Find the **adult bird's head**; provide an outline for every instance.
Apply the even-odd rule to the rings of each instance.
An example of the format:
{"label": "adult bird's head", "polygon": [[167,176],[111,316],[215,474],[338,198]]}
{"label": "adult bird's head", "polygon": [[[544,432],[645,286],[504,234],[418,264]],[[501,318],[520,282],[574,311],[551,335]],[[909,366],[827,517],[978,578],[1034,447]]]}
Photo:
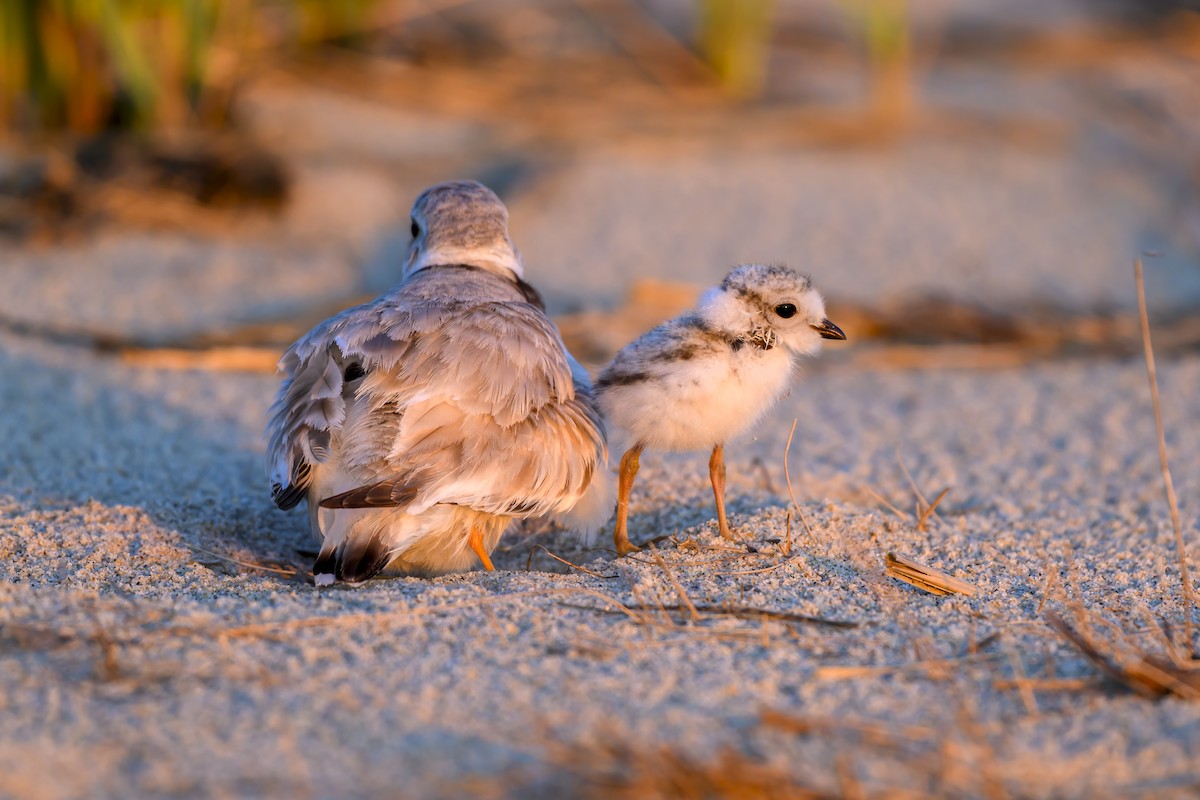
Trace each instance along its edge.
{"label": "adult bird's head", "polygon": [[748,264],[738,267],[728,274],[720,286],[708,292],[701,301],[700,314],[708,323],[733,335],[744,338],[765,349],[781,346],[796,354],[813,354],[819,350],[823,339],[846,339],[845,334],[825,316],[824,300],[808,278],[784,266]]}
{"label": "adult bird's head", "polygon": [[411,231],[413,238],[408,251],[404,271],[405,278],[423,269],[436,266],[467,265],[491,271],[506,277],[523,278],[521,257],[508,233],[508,212],[502,201],[487,187],[475,181],[464,180],[437,184],[426,189],[415,201],[411,214]]}

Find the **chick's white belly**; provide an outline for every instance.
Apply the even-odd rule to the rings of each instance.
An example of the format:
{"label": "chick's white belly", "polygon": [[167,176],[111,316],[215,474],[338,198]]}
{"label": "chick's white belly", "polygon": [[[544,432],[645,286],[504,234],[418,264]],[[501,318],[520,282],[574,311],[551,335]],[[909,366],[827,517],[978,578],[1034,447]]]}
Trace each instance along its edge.
{"label": "chick's white belly", "polygon": [[791,364],[786,352],[774,350],[739,359],[729,357],[679,362],[652,379],[610,388],[602,401],[609,418],[615,426],[627,432],[631,443],[642,442],[652,448],[672,450],[695,450],[708,448],[737,436],[749,429],[785,393],[791,374]]}

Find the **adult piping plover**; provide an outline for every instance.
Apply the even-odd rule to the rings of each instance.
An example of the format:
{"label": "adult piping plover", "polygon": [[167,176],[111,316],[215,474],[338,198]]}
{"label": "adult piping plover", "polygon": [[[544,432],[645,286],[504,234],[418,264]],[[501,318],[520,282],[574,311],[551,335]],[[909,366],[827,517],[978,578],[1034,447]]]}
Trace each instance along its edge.
{"label": "adult piping plover", "polygon": [[661,325],[623,348],[601,373],[596,383],[600,404],[615,437],[619,433],[624,454],[620,463],[615,545],[620,556],[638,550],[629,540],[627,528],[628,500],[644,447],[683,451],[712,448],[709,466],[721,535],[731,539],[724,502],[726,472],[723,455],[725,441],[748,430],[786,391],[796,356],[816,354],[823,339],[846,339],[844,333],[825,316],[824,301],[809,279],[785,267],[750,264],[736,267],[719,286],[706,292],[696,309]]}
{"label": "adult piping plover", "polygon": [[506,207],[491,190],[471,180],[434,185],[418,196],[412,211],[412,238],[399,287],[373,301],[330,317],[292,345],[279,364],[286,374],[268,421],[269,457],[275,503],[287,510],[306,498],[313,534],[321,544],[314,570],[317,585],[365,580],[388,566],[409,574],[432,575],[466,569],[478,561],[491,571],[490,554],[512,518],[558,516],[579,527],[599,527],[611,512],[604,428],[588,376],[567,351],[536,290],[524,281],[522,262],[508,232]]}

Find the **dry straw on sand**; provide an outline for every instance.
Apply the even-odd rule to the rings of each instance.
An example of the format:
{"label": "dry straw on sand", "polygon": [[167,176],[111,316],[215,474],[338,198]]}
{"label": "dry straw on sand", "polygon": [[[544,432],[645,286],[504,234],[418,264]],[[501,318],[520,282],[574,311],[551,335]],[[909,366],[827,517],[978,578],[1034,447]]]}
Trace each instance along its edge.
{"label": "dry straw on sand", "polygon": [[886,573],[890,576],[933,594],[943,596],[954,594],[961,594],[969,597],[976,595],[976,588],[971,584],[928,566],[921,564],[906,557],[889,552],[885,555]]}
{"label": "dry straw on sand", "polygon": [[1142,342],[1155,421],[1160,468],[1173,528],[1180,580],[1184,628],[1182,649],[1176,642],[1165,620],[1159,620],[1160,638],[1167,655],[1146,651],[1117,628],[1108,639],[1096,635],[1094,629],[1106,624],[1077,603],[1074,608],[1075,625],[1054,611],[1048,610],[1043,615],[1050,626],[1078,649],[1109,678],[1139,694],[1150,697],[1169,695],[1200,701],[1200,659],[1197,654],[1192,617],[1198,606],[1195,588],[1191,581],[1187,551],[1167,453],[1159,390],[1146,303],[1142,262],[1139,258],[1134,264]]}
{"label": "dry straw on sand", "polygon": [[1183,536],[1178,506],[1168,460],[1157,378],[1157,372],[1151,339],[1145,294],[1142,261],[1137,259],[1134,265],[1137,290],[1140,325],[1156,427],[1158,450],[1164,487],[1172,520],[1185,610],[1184,616],[1185,634],[1190,647],[1194,647],[1192,615],[1198,606],[1194,584],[1191,583],[1186,547]]}

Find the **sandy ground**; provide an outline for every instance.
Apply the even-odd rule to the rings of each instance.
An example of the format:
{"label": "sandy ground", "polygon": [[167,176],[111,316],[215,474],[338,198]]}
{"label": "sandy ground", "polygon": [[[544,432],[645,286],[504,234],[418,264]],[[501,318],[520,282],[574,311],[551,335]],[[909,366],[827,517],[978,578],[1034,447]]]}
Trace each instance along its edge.
{"label": "sandy ground", "polygon": [[[318,591],[306,582],[306,521],[271,505],[260,436],[277,378],[262,373],[156,370],[14,330],[87,331],[155,339],[285,315],[388,285],[414,193],[433,179],[487,173],[478,160],[456,155],[490,131],[345,101],[333,115],[296,106],[284,123],[312,140],[292,164],[293,196],[281,219],[219,239],[176,232],[105,232],[64,245],[0,249],[0,585],[0,795],[17,797],[240,796],[582,796],[693,778],[708,769],[746,785],[798,786],[829,795],[1096,797],[1200,796],[1200,702],[1144,699],[1113,684],[1044,622],[1044,611],[1088,609],[1095,633],[1161,653],[1160,618],[1178,635],[1184,614],[1142,360],[1061,360],[1000,370],[873,370],[846,356],[856,342],[829,347],[753,435],[727,447],[735,548],[717,538],[703,455],[647,453],[633,499],[634,541],[660,536],[659,553],[621,559],[532,524],[502,540],[497,571]],[[1131,258],[1148,246],[1166,253],[1146,268],[1156,314],[1194,308],[1200,295],[1196,195],[1158,140],[1121,139],[1049,86],[1019,78],[1003,91],[1068,120],[1068,134],[1038,148],[919,141],[883,151],[598,150],[584,154],[525,154],[505,195],[530,276],[558,310],[613,307],[637,277],[711,282],[737,260],[781,260],[810,272],[831,297],[861,301],[941,293],[1018,313],[1028,305],[1088,309],[1132,306]],[[1200,475],[1200,355],[1191,352],[1160,363],[1166,431],[1186,533],[1195,547]],[[932,597],[882,574],[890,550],[974,583],[976,597]],[[702,607],[746,607],[855,624],[851,627],[660,609],[689,602]],[[936,517],[919,531],[901,458],[927,498],[951,488]],[[811,534],[788,499],[783,452],[795,419],[788,469]],[[250,123],[266,131],[281,109],[262,97]],[[537,545],[587,568],[570,571]]]}
{"label": "sandy ground", "polygon": [[[433,580],[381,580],[357,589],[318,592],[298,578],[239,566],[216,556],[280,568],[305,564],[302,514],[275,511],[263,487],[259,434],[275,379],[259,375],[162,372],[127,367],[87,353],[4,337],[0,359],[3,442],[2,607],[0,794],[43,797],[157,795],[431,796],[477,789],[579,793],[612,777],[612,747],[628,747],[653,765],[660,746],[707,764],[726,748],[785,772],[803,784],[836,793],[851,776],[867,788],[973,795],[990,791],[1031,796],[1185,795],[1200,790],[1200,706],[1177,698],[1153,702],[1093,682],[1024,696],[999,682],[1015,677],[1094,678],[1097,672],[1039,620],[1039,605],[1063,608],[1076,600],[1145,640],[1150,613],[1179,621],[1174,564],[1141,362],[1070,362],[995,372],[868,372],[840,367],[836,355],[813,367],[753,438],[730,447],[733,524],[756,554],[725,549],[715,533],[702,456],[648,456],[632,505],[634,538],[672,534],[661,546],[665,562],[693,604],[747,606],[855,622],[855,629],[750,620],[633,619],[616,605],[679,604],[678,591],[654,561],[576,555],[598,576],[552,572],[563,568],[532,546],[578,555],[578,545],[553,531],[510,536],[502,545],[501,570]],[[1200,359],[1163,364],[1166,425],[1189,533],[1200,480],[1200,426],[1195,425]],[[881,576],[889,549],[940,567],[979,586],[976,598],[936,598]],[[897,462],[897,448],[926,494],[953,487],[926,533],[880,507],[870,489],[906,510],[915,502]],[[783,554],[788,512],[782,453],[792,418],[799,420],[789,467],[813,534],[794,521],[792,557]],[[805,736],[762,724],[764,710],[832,724]],[[863,724],[877,725],[900,742],[863,742]],[[885,669],[839,675],[841,665]],[[970,657],[971,643],[999,635]],[[950,658],[945,671],[920,666]]]}

